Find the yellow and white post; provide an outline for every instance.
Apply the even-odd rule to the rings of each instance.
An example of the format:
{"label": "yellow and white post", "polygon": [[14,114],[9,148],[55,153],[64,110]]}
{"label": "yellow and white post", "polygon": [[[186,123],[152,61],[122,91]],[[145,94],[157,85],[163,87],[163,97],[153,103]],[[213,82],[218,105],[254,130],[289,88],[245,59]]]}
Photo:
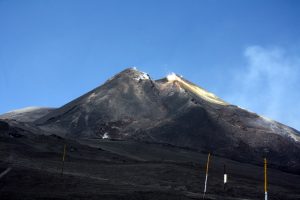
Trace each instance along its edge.
{"label": "yellow and white post", "polygon": [[206,173],[205,182],[203,196],[203,200],[205,197],[205,196],[207,188],[208,173],[210,158],[210,152],[208,155],[206,167]]}
{"label": "yellow and white post", "polygon": [[266,200],[268,199],[267,186],[267,160],[268,159],[264,158],[264,185],[265,199]]}

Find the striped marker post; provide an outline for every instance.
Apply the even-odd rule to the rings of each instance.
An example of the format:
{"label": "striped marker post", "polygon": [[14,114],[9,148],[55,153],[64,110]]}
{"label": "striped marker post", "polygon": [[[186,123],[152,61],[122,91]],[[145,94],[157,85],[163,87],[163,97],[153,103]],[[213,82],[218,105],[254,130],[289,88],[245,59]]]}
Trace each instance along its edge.
{"label": "striped marker post", "polygon": [[210,158],[210,152],[208,155],[206,167],[206,173],[205,182],[203,195],[203,199],[205,199],[205,196],[207,187],[208,173]]}
{"label": "striped marker post", "polygon": [[264,188],[265,200],[268,200],[267,183],[267,160],[268,159],[264,158]]}

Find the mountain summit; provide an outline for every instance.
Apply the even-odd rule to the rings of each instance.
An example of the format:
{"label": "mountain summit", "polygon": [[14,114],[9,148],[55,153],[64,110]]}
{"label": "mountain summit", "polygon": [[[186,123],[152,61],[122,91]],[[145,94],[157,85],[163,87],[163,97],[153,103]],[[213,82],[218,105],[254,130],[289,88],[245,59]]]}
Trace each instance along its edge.
{"label": "mountain summit", "polygon": [[211,152],[217,155],[244,162],[259,163],[264,155],[271,158],[271,164],[280,168],[295,172],[300,170],[300,141],[299,132],[294,129],[277,122],[270,120],[226,102],[208,91],[175,74],[171,74],[161,80],[152,80],[150,76],[133,68],[129,68],[108,79],[104,84],[63,106],[50,112],[34,122],[35,130],[48,135],[54,134],[64,137],[78,140],[87,138],[100,139],[130,140],[164,144],[193,149],[197,151]]}

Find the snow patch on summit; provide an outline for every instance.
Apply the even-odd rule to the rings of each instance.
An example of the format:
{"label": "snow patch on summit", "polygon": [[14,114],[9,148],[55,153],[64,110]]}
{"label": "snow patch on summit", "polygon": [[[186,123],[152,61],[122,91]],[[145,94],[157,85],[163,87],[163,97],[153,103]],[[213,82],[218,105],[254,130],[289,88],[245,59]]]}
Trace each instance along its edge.
{"label": "snow patch on summit", "polygon": [[137,67],[132,67],[131,69],[137,72],[136,74],[137,76],[133,78],[138,81],[141,80],[149,80],[150,78],[150,76],[146,73],[138,70]]}
{"label": "snow patch on summit", "polygon": [[150,78],[148,74],[144,72],[140,72],[136,77],[133,78],[138,81],[143,80],[149,80]]}
{"label": "snow patch on summit", "polygon": [[172,72],[173,73],[168,74],[167,77],[168,82],[169,81],[173,81],[178,80],[177,75],[176,74]]}

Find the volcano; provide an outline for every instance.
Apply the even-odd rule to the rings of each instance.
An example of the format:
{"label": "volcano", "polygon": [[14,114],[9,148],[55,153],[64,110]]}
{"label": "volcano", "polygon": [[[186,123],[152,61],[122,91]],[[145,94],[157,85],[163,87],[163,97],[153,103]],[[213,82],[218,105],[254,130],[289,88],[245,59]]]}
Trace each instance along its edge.
{"label": "volcano", "polygon": [[[48,149],[57,153],[58,149],[54,144],[63,141],[72,141],[73,150],[81,148],[101,148],[107,157],[113,153],[118,160],[141,162],[152,160],[172,160],[174,156],[166,158],[159,155],[154,156],[149,151],[165,151],[167,147],[180,152],[177,156],[183,152],[188,151],[202,156],[209,152],[218,157],[235,162],[250,164],[259,167],[263,158],[267,157],[269,161],[269,166],[275,170],[283,171],[300,175],[300,133],[296,130],[280,123],[248,111],[223,100],[204,89],[176,74],[171,74],[164,78],[157,80],[152,80],[150,76],[133,68],[129,68],[119,73],[108,80],[102,85],[59,108],[39,110],[38,115],[33,116],[32,112],[15,112],[24,119],[32,120],[21,120],[16,115],[6,114],[0,116],[1,120],[0,128],[3,133],[11,137],[4,140],[12,143],[7,147],[16,156],[15,141],[19,137],[17,144],[24,144],[36,154],[42,150]],[[35,142],[40,142],[40,138],[51,138],[43,144],[48,148],[39,146]],[[93,160],[97,159],[87,153],[87,159]],[[23,142],[21,138],[26,138],[30,143]],[[6,156],[11,158],[11,154]]]}
{"label": "volcano", "polygon": [[155,81],[146,73],[131,68],[123,71],[110,79],[101,86],[65,105],[47,114],[35,122],[45,133],[57,134],[63,137],[77,138],[106,138],[124,140],[135,140],[169,144],[181,147],[185,147],[207,152],[245,162],[258,162],[262,157],[266,156],[274,158],[272,163],[283,169],[295,171],[300,171],[299,165],[300,161],[299,156],[300,149],[299,142],[300,135],[296,130],[228,103],[213,94],[175,74],[169,75],[165,78]]}

